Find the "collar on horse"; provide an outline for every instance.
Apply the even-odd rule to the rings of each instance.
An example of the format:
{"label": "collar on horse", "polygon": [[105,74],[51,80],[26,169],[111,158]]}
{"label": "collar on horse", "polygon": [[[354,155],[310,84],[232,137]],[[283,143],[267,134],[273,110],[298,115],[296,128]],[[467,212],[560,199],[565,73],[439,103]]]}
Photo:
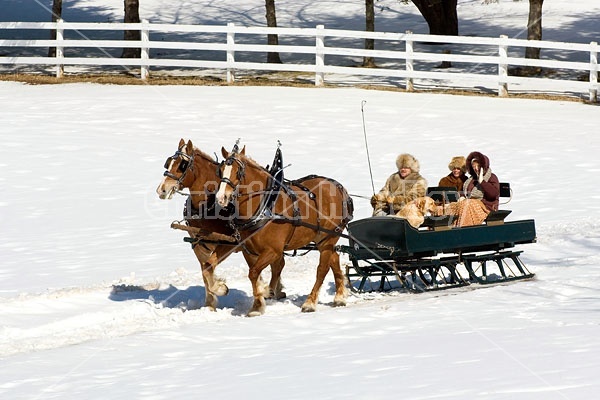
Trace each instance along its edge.
{"label": "collar on horse", "polygon": [[[283,158],[281,150],[278,146],[275,155],[274,160],[270,168],[266,167],[269,175],[266,185],[267,187],[264,191],[257,211],[249,218],[245,219],[233,218],[230,221],[231,226],[237,230],[257,230],[261,228],[268,222],[276,218],[276,216],[273,212],[273,208],[280,194],[282,188],[288,192],[290,190],[284,185]],[[235,155],[232,151],[232,155],[226,160],[225,165],[232,165],[235,160],[241,166],[238,170],[238,179],[244,176],[245,168],[245,164],[235,157]],[[226,183],[236,190],[236,189],[229,179],[222,177],[222,181]]]}

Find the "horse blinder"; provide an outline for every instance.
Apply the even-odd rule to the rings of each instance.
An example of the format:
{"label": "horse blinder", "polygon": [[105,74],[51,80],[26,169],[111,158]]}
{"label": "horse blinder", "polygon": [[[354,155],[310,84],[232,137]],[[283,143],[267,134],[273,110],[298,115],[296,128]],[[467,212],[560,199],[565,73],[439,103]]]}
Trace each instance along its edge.
{"label": "horse blinder", "polygon": [[[167,158],[163,167],[167,170],[163,174],[163,176],[166,176],[179,182],[180,183],[184,179],[188,169],[193,161],[192,157],[178,150],[174,155]],[[177,170],[183,174],[179,177],[178,177],[168,170],[172,162],[179,159],[180,161]]]}
{"label": "horse blinder", "polygon": [[169,157],[168,157],[165,162],[164,167],[167,171],[168,170],[174,158],[173,156]]}
{"label": "horse blinder", "polygon": [[178,167],[178,171],[185,173],[186,172],[188,167],[189,167],[189,161],[182,159]]}

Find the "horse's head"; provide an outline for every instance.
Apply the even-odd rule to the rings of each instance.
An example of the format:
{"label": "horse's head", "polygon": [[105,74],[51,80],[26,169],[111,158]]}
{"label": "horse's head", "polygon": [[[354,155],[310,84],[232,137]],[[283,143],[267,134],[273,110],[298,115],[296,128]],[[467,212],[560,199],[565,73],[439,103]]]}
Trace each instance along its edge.
{"label": "horse's head", "polygon": [[188,176],[193,175],[187,173],[193,168],[194,158],[194,148],[191,140],[186,143],[182,138],[179,143],[178,149],[173,156],[167,158],[164,165],[165,169],[164,176],[156,191],[160,199],[171,199],[175,192],[182,189],[184,187],[189,187]]}
{"label": "horse's head", "polygon": [[246,164],[242,158],[245,156],[245,145],[240,152],[236,143],[232,151],[228,152],[222,147],[221,151],[224,158],[220,168],[220,174],[221,178],[218,191],[216,196],[218,204],[222,207],[226,207],[232,200],[234,198],[245,172]]}

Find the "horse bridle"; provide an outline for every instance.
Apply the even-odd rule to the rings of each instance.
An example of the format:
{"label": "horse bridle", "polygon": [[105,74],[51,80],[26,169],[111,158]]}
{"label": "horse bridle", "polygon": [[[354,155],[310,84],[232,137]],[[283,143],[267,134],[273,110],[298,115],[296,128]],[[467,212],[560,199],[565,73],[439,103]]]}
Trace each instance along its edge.
{"label": "horse bridle", "polygon": [[[167,158],[164,166],[166,170],[163,175],[172,179],[176,181],[179,186],[181,186],[188,172],[191,168],[193,164],[194,160],[193,154],[189,155],[185,153],[180,149],[172,156]],[[182,173],[180,177],[178,177],[169,171],[169,167],[173,161],[178,159],[181,158],[181,160],[177,169],[178,171]]]}
{"label": "horse bridle", "polygon": [[[227,159],[222,162],[222,165],[219,165],[218,170],[218,174],[220,177],[220,181],[219,188],[224,183],[232,188],[234,192],[232,197],[236,198],[236,193],[241,180],[245,175],[245,171],[246,165],[243,161],[235,156],[240,152],[237,141]],[[239,166],[236,176],[238,183],[234,184],[231,180],[231,169],[235,161]],[[221,166],[224,165],[225,167],[221,174]]]}

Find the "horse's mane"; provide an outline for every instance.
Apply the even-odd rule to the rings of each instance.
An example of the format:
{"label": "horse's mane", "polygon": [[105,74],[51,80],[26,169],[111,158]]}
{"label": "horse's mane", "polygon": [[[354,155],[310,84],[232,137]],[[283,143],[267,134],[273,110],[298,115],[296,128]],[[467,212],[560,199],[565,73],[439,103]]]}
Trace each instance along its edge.
{"label": "horse's mane", "polygon": [[261,165],[256,161],[250,157],[244,154],[238,154],[239,157],[248,164],[253,166],[263,171],[268,172],[266,168]]}
{"label": "horse's mane", "polygon": [[217,161],[210,155],[201,150],[195,146],[194,147],[194,154],[199,156],[215,164],[217,164]]}

